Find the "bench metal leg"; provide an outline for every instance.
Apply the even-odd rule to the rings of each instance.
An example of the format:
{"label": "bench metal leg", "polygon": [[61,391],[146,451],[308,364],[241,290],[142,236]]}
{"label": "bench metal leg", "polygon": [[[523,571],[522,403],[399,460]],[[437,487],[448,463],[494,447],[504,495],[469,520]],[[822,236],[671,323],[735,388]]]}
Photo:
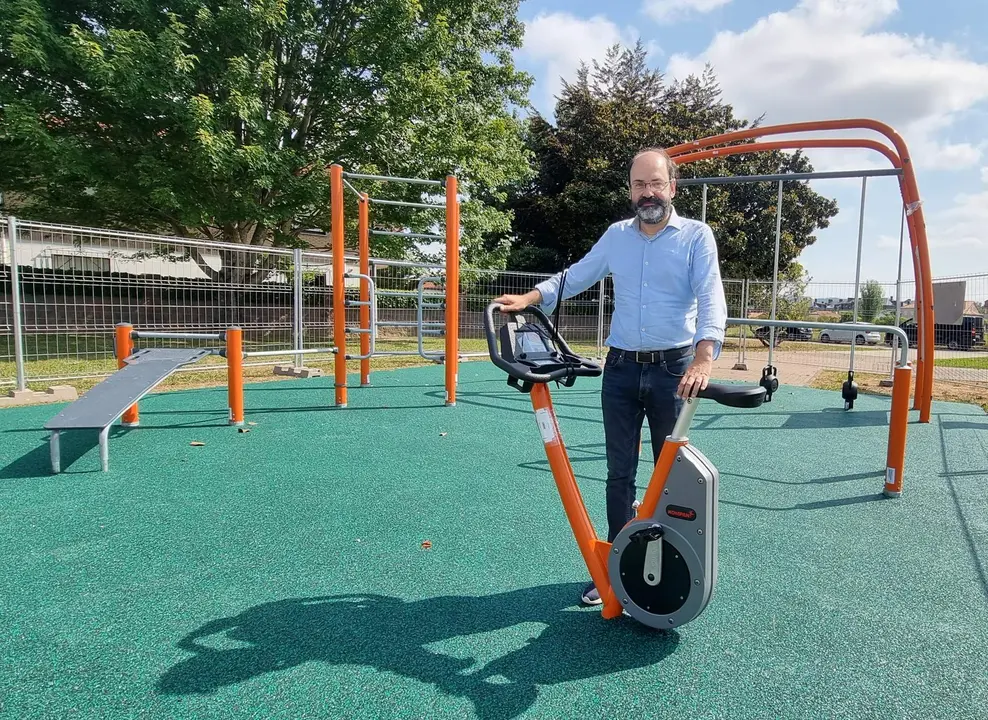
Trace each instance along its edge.
{"label": "bench metal leg", "polygon": [[107,426],[102,428],[99,434],[99,444],[100,458],[103,472],[108,471],[108,434],[111,426]]}
{"label": "bench metal leg", "polygon": [[52,431],[50,438],[50,450],[51,466],[53,474],[60,474],[60,438],[59,431]]}

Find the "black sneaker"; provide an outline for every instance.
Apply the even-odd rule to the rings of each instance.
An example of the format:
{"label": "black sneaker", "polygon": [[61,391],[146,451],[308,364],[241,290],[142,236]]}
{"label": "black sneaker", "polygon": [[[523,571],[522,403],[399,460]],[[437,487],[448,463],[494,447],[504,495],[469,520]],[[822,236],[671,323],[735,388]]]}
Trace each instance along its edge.
{"label": "black sneaker", "polygon": [[582,602],[587,605],[598,605],[602,604],[602,600],[597,589],[593,583],[589,583],[583,590],[581,598]]}

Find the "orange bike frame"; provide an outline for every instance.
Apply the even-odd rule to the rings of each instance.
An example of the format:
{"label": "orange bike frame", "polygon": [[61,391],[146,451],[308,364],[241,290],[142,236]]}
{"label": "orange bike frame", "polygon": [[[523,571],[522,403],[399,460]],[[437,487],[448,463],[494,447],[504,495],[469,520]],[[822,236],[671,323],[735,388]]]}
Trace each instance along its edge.
{"label": "orange bike frame", "polygon": [[[603,602],[602,618],[610,619],[620,616],[623,609],[610,584],[608,568],[608,557],[613,544],[598,538],[576,482],[574,473],[563,442],[547,384],[537,383],[530,390],[531,399],[549,463],[564,509],[583,559]],[[635,517],[641,519],[653,516],[658,505],[679,449],[687,444],[688,440],[666,438],[648,484],[645,495]]]}

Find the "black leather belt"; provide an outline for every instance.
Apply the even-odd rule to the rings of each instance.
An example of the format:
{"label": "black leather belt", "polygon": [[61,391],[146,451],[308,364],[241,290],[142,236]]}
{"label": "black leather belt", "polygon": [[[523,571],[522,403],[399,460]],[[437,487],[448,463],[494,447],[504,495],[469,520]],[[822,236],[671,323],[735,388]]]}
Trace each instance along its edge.
{"label": "black leather belt", "polygon": [[684,347],[665,350],[651,351],[633,351],[616,348],[612,348],[611,352],[615,353],[619,357],[643,364],[660,364],[666,362],[673,362],[683,357],[692,353],[692,346],[684,346]]}

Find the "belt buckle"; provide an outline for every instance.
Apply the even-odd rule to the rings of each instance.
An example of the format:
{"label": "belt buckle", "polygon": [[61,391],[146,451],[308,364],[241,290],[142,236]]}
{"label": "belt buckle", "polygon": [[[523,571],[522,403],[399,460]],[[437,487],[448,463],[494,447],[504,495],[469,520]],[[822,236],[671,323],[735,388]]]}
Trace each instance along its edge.
{"label": "belt buckle", "polygon": [[[635,351],[635,358],[637,363],[644,364],[651,364],[655,362],[655,352],[651,351]],[[660,357],[661,359],[661,352]]]}

